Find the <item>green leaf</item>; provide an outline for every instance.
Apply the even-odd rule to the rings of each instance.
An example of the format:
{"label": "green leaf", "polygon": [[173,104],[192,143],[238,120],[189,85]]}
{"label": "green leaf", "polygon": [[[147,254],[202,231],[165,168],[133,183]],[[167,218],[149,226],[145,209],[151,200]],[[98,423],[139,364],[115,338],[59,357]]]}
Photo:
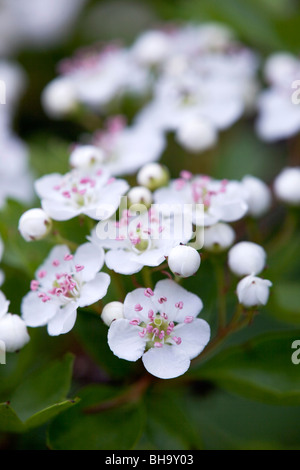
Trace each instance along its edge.
{"label": "green leaf", "polygon": [[285,331],[268,333],[250,340],[246,343],[228,348],[203,365],[191,371],[191,375],[195,377],[210,380],[223,388],[246,397],[268,403],[291,405],[300,405],[300,369],[292,361],[291,357],[293,353],[292,344],[295,340],[300,339],[300,330],[296,331]]}
{"label": "green leaf", "polygon": [[53,362],[29,375],[17,388],[12,395],[9,402],[0,404],[0,431],[17,433],[24,432],[32,428],[41,426],[48,421],[69,408],[78,403],[78,399],[65,399],[69,391],[72,375],[73,356],[67,354],[62,360]]}
{"label": "green leaf", "polygon": [[139,402],[125,404],[117,407],[104,406],[102,411],[95,414],[87,414],[86,409],[102,401],[104,403],[112,399],[120,393],[120,388],[96,385],[87,387],[78,393],[81,400],[80,404],[57,418],[51,423],[48,433],[48,446],[55,450],[127,450],[133,448],[139,439],[144,428],[145,418],[143,410]]}

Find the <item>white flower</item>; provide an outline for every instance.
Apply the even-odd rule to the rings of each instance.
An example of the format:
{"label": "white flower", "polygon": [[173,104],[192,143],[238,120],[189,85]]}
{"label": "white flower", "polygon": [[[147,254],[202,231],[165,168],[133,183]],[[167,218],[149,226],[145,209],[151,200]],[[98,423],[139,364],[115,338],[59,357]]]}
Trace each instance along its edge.
{"label": "white flower", "polygon": [[106,325],[110,326],[112,322],[118,319],[123,318],[124,318],[123,311],[124,311],[124,307],[123,303],[115,301],[107,304],[104,307],[101,314],[101,318]]}
{"label": "white flower", "polygon": [[296,206],[300,205],[300,167],[289,167],[283,169],[280,173],[275,179],[273,188],[275,194],[278,199],[290,205],[294,205]]}
{"label": "white flower", "polygon": [[151,191],[147,188],[143,186],[138,186],[131,188],[127,195],[128,199],[128,207],[135,206],[144,206],[148,209],[151,205],[152,201],[152,195]]}
{"label": "white flower", "polygon": [[[4,250],[4,246],[1,236],[0,239],[0,260],[1,262]],[[2,270],[0,270],[0,287],[3,284],[4,280],[4,274]]]}
{"label": "white flower", "polygon": [[198,270],[200,266],[201,260],[199,253],[193,248],[189,246],[182,245],[178,245],[171,250],[168,256],[168,264],[171,271],[176,275],[184,278],[189,277],[195,274]]}
{"label": "white flower", "polygon": [[[191,205],[193,210],[193,222],[197,225],[203,225],[208,226],[216,224],[220,221],[227,222],[232,222],[240,219],[247,213],[248,207],[245,201],[245,196],[242,184],[236,181],[216,180],[205,175],[198,175],[194,176],[187,171],[183,171],[178,179],[171,181],[168,187],[158,189],[154,194],[154,200],[156,204],[167,207],[172,205],[184,208],[185,205]],[[200,221],[198,209],[203,205],[204,211],[204,218],[200,215]]]}
{"label": "white flower", "polygon": [[45,88],[42,93],[41,98],[42,104],[45,111],[51,118],[59,119],[69,115],[76,110],[77,106],[77,94],[75,86],[72,80],[67,77],[58,77],[49,83]]}
{"label": "white flower", "polygon": [[266,141],[274,141],[289,138],[299,132],[300,126],[300,115],[299,100],[299,85],[294,89],[294,83],[297,85],[300,69],[300,60],[288,53],[277,53],[270,56],[265,65],[265,75],[266,79],[269,83],[269,87],[264,90],[259,97],[258,104],[258,118],[256,124],[256,128],[259,136]]}
{"label": "white flower", "polygon": [[172,44],[170,36],[162,31],[157,31],[153,30],[151,31],[147,31],[140,35],[135,42],[131,48],[131,52],[134,58],[137,62],[147,66],[150,66],[162,63],[168,56],[171,50]]}
{"label": "white flower", "polygon": [[23,202],[29,203],[33,200],[32,178],[28,166],[28,152],[24,143],[16,137],[7,128],[2,134],[0,128],[0,146],[1,150],[0,155],[0,208],[4,206],[7,198],[11,198]]}
{"label": "white flower", "polygon": [[91,173],[89,172],[85,173],[75,170],[73,170],[65,175],[55,174],[45,175],[35,182],[35,188],[38,195],[41,199],[42,208],[52,219],[61,221],[70,219],[82,214],[86,215],[96,220],[106,219],[112,215],[117,209],[120,203],[121,196],[125,194],[129,186],[126,181],[110,178],[106,171],[100,170]]}
{"label": "white flower", "polygon": [[42,209],[36,208],[27,211],[22,215],[20,219],[18,228],[23,238],[27,241],[33,241],[42,239],[47,236],[47,235],[51,229],[52,223],[51,219],[48,216]]}
{"label": "white flower", "polygon": [[36,273],[36,278],[31,283],[31,291],[24,298],[22,302],[22,316],[27,326],[34,327],[47,325],[48,332],[52,337],[69,332],[75,324],[78,307],[85,307],[93,304],[105,296],[111,279],[108,274],[99,272],[103,265],[104,253],[89,243],[85,243],[78,248],[74,256],[70,252],[67,246],[59,245],[53,248],[49,256]]}
{"label": "white flower", "polygon": [[271,281],[262,279],[253,275],[248,275],[239,282],[237,286],[237,294],[239,302],[248,308],[261,306],[266,304],[268,302],[269,294],[269,289],[272,285]]}
{"label": "white flower", "polygon": [[76,169],[85,171],[93,168],[96,166],[101,166],[104,160],[104,154],[102,150],[98,147],[91,145],[78,145],[72,152],[70,156],[69,162],[71,167]]}
{"label": "white flower", "polygon": [[106,128],[95,133],[92,142],[94,146],[98,147],[103,154],[101,165],[112,175],[118,175],[133,174],[143,166],[150,162],[158,161],[165,147],[166,142],[163,133],[148,126],[136,125],[128,127],[125,123],[125,119],[121,116],[116,116],[107,120]]}
{"label": "white flower", "polygon": [[193,153],[202,152],[212,147],[216,144],[218,136],[215,127],[206,119],[199,117],[194,117],[196,118],[191,118],[184,122],[179,127],[176,134],[176,139],[184,148]]}
{"label": "white flower", "polygon": [[233,228],[229,225],[221,222],[216,224],[209,227],[205,227],[204,232],[204,248],[209,251],[215,252],[219,252],[224,251],[230,247],[234,243],[235,237],[235,232]]}
{"label": "white flower", "polygon": [[152,191],[163,186],[167,184],[169,180],[169,174],[168,169],[164,166],[158,163],[150,163],[143,166],[139,171],[137,175],[137,180],[140,185],[148,188]]}
{"label": "white flower", "polygon": [[124,304],[124,318],[112,322],[108,334],[108,344],[113,353],[120,358],[130,361],[137,361],[141,356],[144,365],[148,372],[157,377],[164,379],[168,379],[180,376],[186,372],[190,365],[190,360],[199,355],[210,339],[210,328],[206,321],[196,318],[203,306],[201,299],[194,294],[189,292],[171,280],[162,280],[157,283],[154,290],[141,288],[137,289],[126,296]]}
{"label": "white flower", "polygon": [[244,186],[246,193],[246,201],[248,205],[248,214],[254,217],[260,217],[268,211],[271,206],[272,200],[272,196],[271,191],[267,185],[260,179],[250,175],[246,175],[242,180],[242,185]]}
{"label": "white flower", "polygon": [[259,245],[255,243],[246,241],[243,241],[236,244],[229,250],[228,255],[228,264],[231,271],[235,274],[240,277],[251,274],[256,275],[260,273],[265,267],[266,261],[266,253],[264,249]]}
{"label": "white flower", "polygon": [[30,338],[28,334],[27,329],[25,323],[19,316],[8,313],[9,301],[7,301],[3,293],[0,290],[0,341],[4,342],[6,352],[14,352],[19,350],[29,342]]}
{"label": "white flower", "polygon": [[105,262],[108,268],[122,274],[131,274],[139,272],[145,266],[159,266],[169,254],[171,249],[180,243],[187,243],[192,236],[192,226],[191,221],[188,217],[182,225],[176,223],[176,218],[162,218],[152,207],[149,211],[145,211],[138,215],[129,211],[123,211],[121,219],[118,222],[113,219],[100,222],[92,233],[90,239],[92,243],[108,250],[105,256]]}

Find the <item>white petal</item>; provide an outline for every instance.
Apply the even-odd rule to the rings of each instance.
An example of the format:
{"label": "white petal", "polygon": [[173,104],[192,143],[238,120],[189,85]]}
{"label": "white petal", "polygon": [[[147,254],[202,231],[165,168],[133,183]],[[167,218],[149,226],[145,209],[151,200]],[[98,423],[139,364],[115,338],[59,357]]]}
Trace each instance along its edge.
{"label": "white petal", "polygon": [[101,299],[106,295],[110,282],[110,276],[105,273],[97,273],[94,279],[84,284],[81,290],[80,294],[80,298],[78,302],[79,307],[83,307],[91,305]]}
{"label": "white petal", "polygon": [[169,249],[164,248],[166,247],[154,249],[150,249],[139,255],[138,256],[137,258],[142,265],[145,266],[158,266],[163,262],[165,261],[165,255],[167,255],[169,250],[172,248],[169,242]]}
{"label": "white petal", "polygon": [[165,379],[169,379],[177,377],[185,373],[188,369],[190,365],[190,360],[183,350],[179,349],[176,345],[174,346],[165,345],[161,348],[152,348],[145,353],[142,358],[143,363],[147,371],[153,375],[159,378]]}
{"label": "white petal", "polygon": [[72,329],[75,323],[77,315],[77,303],[71,301],[68,305],[63,308],[58,310],[56,315],[49,321],[48,326],[48,334],[51,336],[56,336],[67,333]]}
{"label": "white petal", "polygon": [[[159,311],[162,311],[168,315],[169,321],[183,322],[186,316],[197,316],[203,307],[202,301],[196,294],[189,292],[172,280],[167,279],[158,282],[154,288],[155,296],[153,299]],[[167,301],[160,304],[158,300],[163,297],[167,297]],[[181,310],[174,305],[180,302],[184,303]]]}
{"label": "white petal", "polygon": [[7,314],[10,302],[6,299],[5,295],[0,291],[0,318]]}
{"label": "white petal", "polygon": [[[129,320],[136,318],[149,322],[148,314],[149,310],[153,310],[154,314],[157,313],[158,310],[156,306],[153,302],[153,297],[147,297],[145,294],[145,288],[138,288],[132,292],[127,295],[124,302],[124,317]],[[143,309],[140,311],[136,311],[135,306],[140,305]]]}
{"label": "white petal", "polygon": [[7,352],[14,352],[20,349],[29,342],[30,338],[27,331],[25,323],[18,315],[7,314],[0,319],[0,340],[5,343],[5,348]]}
{"label": "white petal", "polygon": [[43,302],[38,296],[36,292],[29,292],[23,299],[21,305],[22,318],[25,322],[27,326],[34,327],[43,326],[47,324],[49,320],[55,316],[57,312],[58,308],[58,304],[53,301]]}
{"label": "white petal", "polygon": [[60,221],[64,221],[69,220],[79,215],[83,212],[81,209],[79,210],[73,207],[54,200],[47,199],[43,199],[41,203],[43,210],[54,220]]}
{"label": "white petal", "polygon": [[130,361],[135,361],[139,359],[142,355],[144,351],[146,343],[144,339],[139,336],[139,331],[143,330],[139,326],[130,325],[129,321],[125,319],[119,319],[112,322],[108,332],[108,344],[113,353],[120,358]]}
{"label": "white petal", "polygon": [[100,271],[104,263],[104,251],[97,247],[96,247],[91,243],[86,243],[78,247],[73,259],[74,265],[84,266],[84,268],[81,272],[81,277],[83,281],[89,281],[94,278],[95,274]]}
{"label": "white petal", "polygon": [[199,355],[204,348],[210,340],[210,327],[206,321],[202,319],[194,319],[192,323],[182,323],[178,325],[174,328],[174,332],[176,336],[181,338],[182,341],[178,348],[182,349],[187,356],[191,359]]}
{"label": "white petal", "polygon": [[105,262],[108,268],[113,270],[118,273],[127,275],[137,273],[143,268],[143,264],[138,262],[138,256],[135,256],[132,252],[120,249],[118,250],[111,250],[107,252],[105,258]]}
{"label": "white petal", "polygon": [[54,190],[55,187],[60,185],[63,178],[61,174],[56,173],[52,174],[46,175],[37,180],[34,185],[35,186],[35,190],[37,194],[40,198],[49,197],[49,194],[55,193]]}

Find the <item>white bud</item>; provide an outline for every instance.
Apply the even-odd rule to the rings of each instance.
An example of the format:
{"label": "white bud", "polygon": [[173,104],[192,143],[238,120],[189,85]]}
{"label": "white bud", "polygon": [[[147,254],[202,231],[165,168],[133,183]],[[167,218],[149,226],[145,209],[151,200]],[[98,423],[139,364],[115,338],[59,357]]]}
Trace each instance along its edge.
{"label": "white bud", "polygon": [[133,55],[136,59],[136,60],[142,64],[151,66],[160,63],[166,59],[170,50],[171,44],[169,39],[165,33],[158,31],[149,31],[142,34],[137,40],[133,46],[132,51]]}
{"label": "white bud", "polygon": [[37,208],[26,211],[20,218],[18,228],[23,238],[27,241],[34,241],[42,239],[46,237],[50,231],[52,226],[52,222],[48,215],[42,209]]}
{"label": "white bud", "polygon": [[264,74],[267,81],[272,84],[287,86],[291,87],[291,81],[293,81],[297,72],[299,66],[297,58],[292,55],[293,54],[283,52],[285,53],[276,53],[271,55],[267,60],[265,65]]}
{"label": "white bud", "polygon": [[151,191],[152,191],[168,184],[170,178],[168,169],[164,166],[160,164],[156,163],[149,163],[142,167],[139,171],[137,175],[137,181],[139,185],[147,187]]}
{"label": "white bud", "polygon": [[269,290],[272,284],[269,280],[262,279],[258,277],[252,275],[248,275],[239,282],[237,286],[237,294],[239,302],[243,305],[248,308],[261,306],[266,305],[269,297]]}
{"label": "white bud", "polygon": [[90,168],[94,166],[102,163],[104,159],[104,155],[103,151],[99,148],[95,146],[89,145],[82,145],[84,146],[79,146],[75,148],[72,152],[70,156],[69,162],[71,167],[73,168],[85,170]]}
{"label": "white bud", "polygon": [[246,193],[246,201],[248,205],[248,214],[254,217],[259,217],[266,213],[269,209],[272,202],[272,198],[271,191],[267,185],[261,180],[253,176],[247,175],[242,180],[242,184],[245,189]]}
{"label": "white bud", "polygon": [[204,248],[209,251],[215,252],[219,252],[224,251],[230,247],[234,243],[235,237],[235,232],[233,228],[229,225],[225,223],[218,223],[204,229]]}
{"label": "white bud", "polygon": [[103,309],[101,314],[101,318],[106,325],[110,326],[113,321],[124,317],[123,313],[124,309],[124,307],[123,303],[116,301],[107,304]]}
{"label": "white bud", "polygon": [[77,96],[74,84],[70,79],[66,78],[56,78],[51,82],[47,85],[43,91],[41,98],[43,107],[46,113],[51,117],[57,119],[64,117],[76,110],[77,104]]}
{"label": "white bud", "polygon": [[176,134],[176,139],[184,148],[193,153],[202,152],[212,147],[216,144],[218,136],[215,127],[207,120],[200,117],[186,120],[179,128]]}
{"label": "white bud", "polygon": [[129,204],[128,206],[132,208],[132,210],[138,210],[138,207],[142,206],[146,209],[148,209],[151,205],[153,200],[151,191],[147,188],[143,186],[137,186],[132,188],[131,188],[127,195]]}
{"label": "white bud", "polygon": [[253,275],[259,274],[264,268],[266,263],[266,253],[264,249],[259,245],[255,243],[251,242],[244,241],[238,243],[232,247],[229,251],[228,256],[228,264],[231,271],[235,274],[240,277],[252,274]]}
{"label": "white bud", "polygon": [[300,205],[300,167],[291,167],[287,168],[284,168],[281,172],[276,178],[274,182],[274,191],[277,198],[282,201],[288,204],[296,206]]}
{"label": "white bud", "polygon": [[198,271],[201,261],[199,253],[193,248],[189,246],[183,245],[178,245],[171,250],[168,256],[168,264],[171,271],[177,276],[181,277],[186,278],[193,275]]}
{"label": "white bud", "polygon": [[8,313],[0,318],[0,340],[4,342],[5,346],[5,350],[8,352],[14,352],[19,350],[29,342],[30,338],[28,334],[26,326],[24,321],[17,315],[13,315]]}

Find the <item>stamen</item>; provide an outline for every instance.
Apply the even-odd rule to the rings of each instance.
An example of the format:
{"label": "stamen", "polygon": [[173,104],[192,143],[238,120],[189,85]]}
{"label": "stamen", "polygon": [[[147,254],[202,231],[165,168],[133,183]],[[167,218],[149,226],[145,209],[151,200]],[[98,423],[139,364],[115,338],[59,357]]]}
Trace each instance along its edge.
{"label": "stamen", "polygon": [[192,316],[186,316],[184,320],[184,324],[185,323],[189,324],[187,323],[192,323],[194,319],[194,317]]}
{"label": "stamen", "polygon": [[138,312],[143,310],[143,308],[140,304],[136,304],[134,308],[135,311]]}
{"label": "stamen", "polygon": [[147,288],[144,292],[144,295],[149,298],[149,297],[154,296],[154,293],[151,288]]}

